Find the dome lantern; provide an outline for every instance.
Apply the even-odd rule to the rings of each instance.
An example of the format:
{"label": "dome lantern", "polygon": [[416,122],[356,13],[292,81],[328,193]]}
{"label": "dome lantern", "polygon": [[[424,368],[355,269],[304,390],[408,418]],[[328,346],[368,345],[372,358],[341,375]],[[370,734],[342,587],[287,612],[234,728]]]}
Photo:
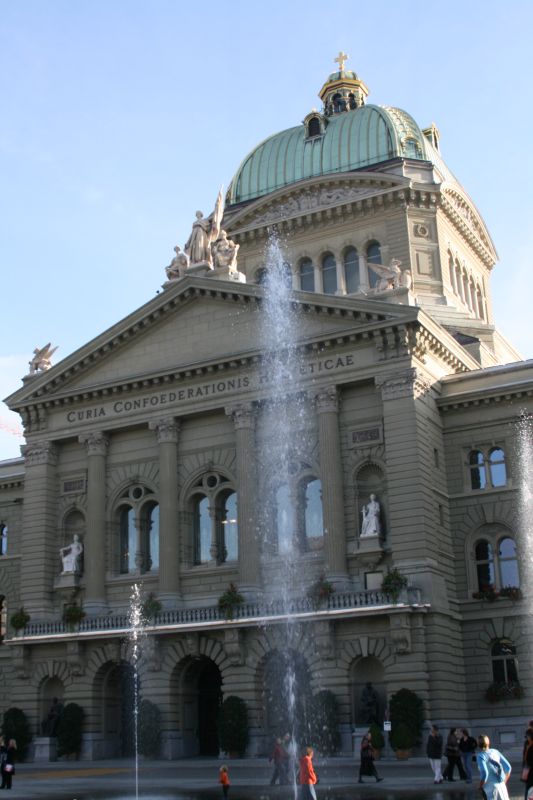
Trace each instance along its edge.
{"label": "dome lantern", "polygon": [[365,84],[353,71],[344,69],[345,61],[350,57],[341,50],[335,60],[339,65],[339,70],[330,74],[319,93],[324,108],[323,113],[328,116],[353,110],[364,105],[369,92]]}

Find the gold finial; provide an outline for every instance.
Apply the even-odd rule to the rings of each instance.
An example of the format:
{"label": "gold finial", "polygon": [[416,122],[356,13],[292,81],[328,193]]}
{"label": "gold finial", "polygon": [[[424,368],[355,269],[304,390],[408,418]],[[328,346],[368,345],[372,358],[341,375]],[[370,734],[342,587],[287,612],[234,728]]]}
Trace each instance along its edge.
{"label": "gold finial", "polygon": [[344,64],[347,59],[349,59],[349,55],[345,53],[341,50],[338,55],[333,61],[339,64],[339,70],[342,71],[344,70]]}

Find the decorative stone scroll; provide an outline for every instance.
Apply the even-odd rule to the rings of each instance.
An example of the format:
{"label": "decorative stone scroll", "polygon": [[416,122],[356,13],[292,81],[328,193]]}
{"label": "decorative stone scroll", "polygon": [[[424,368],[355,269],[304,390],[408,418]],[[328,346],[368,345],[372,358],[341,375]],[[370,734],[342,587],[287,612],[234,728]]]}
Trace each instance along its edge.
{"label": "decorative stone scroll", "polygon": [[316,408],[318,413],[337,413],[339,409],[339,397],[337,389],[335,385],[331,385],[320,390],[315,396]]}
{"label": "decorative stone scroll", "polygon": [[173,417],[166,417],[149,423],[149,429],[155,431],[159,443],[169,442],[172,443],[177,443],[179,434],[180,422]]}
{"label": "decorative stone scroll", "polygon": [[429,392],[431,384],[424,376],[422,376],[416,368],[409,368],[402,371],[382,376],[377,376],[375,380],[377,387],[381,389],[383,400],[395,400],[409,397],[415,398]]}
{"label": "decorative stone scroll", "polygon": [[86,444],[87,455],[106,455],[108,444],[109,446],[109,438],[102,432],[96,432],[88,435],[83,435],[79,437],[79,442]]}

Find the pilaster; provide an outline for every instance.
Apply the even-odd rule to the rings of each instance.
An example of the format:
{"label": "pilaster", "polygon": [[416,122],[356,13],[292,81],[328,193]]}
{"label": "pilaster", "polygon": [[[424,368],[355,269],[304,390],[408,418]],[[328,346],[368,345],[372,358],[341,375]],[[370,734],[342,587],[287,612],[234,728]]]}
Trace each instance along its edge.
{"label": "pilaster", "polygon": [[235,427],[236,447],[237,495],[238,538],[239,554],[239,578],[241,590],[249,595],[257,592],[261,582],[260,567],[260,557],[256,514],[257,510],[256,496],[257,488],[257,469],[255,435],[257,408],[253,403],[243,403],[226,408],[226,414],[232,418]]}
{"label": "pilaster", "polygon": [[85,593],[84,610],[89,614],[99,614],[107,611],[107,605],[105,584],[106,562],[106,457],[109,440],[103,432],[95,432],[86,436],[80,437],[80,441],[85,444],[87,456],[87,507],[86,536],[84,546]]}
{"label": "pilaster", "polygon": [[22,580],[20,592],[21,604],[34,620],[42,620],[50,618],[53,612],[52,593],[54,575],[59,572],[59,555],[57,549],[57,477],[58,447],[51,441],[39,441],[21,447],[21,451],[25,459],[25,498],[23,507],[22,524],[24,534],[22,538],[21,551],[22,558],[21,569]]}
{"label": "pilaster", "polygon": [[339,398],[336,386],[322,388],[315,397],[318,431],[323,507],[325,564],[326,574],[331,582],[341,584],[347,580],[346,543],[344,517],[343,478],[339,426],[338,418]]}
{"label": "pilaster", "polygon": [[178,498],[177,471],[178,445],[180,422],[172,417],[165,417],[150,423],[149,427],[156,432],[159,449],[159,509],[160,513],[159,528],[159,599],[164,608],[176,607],[180,598],[180,536],[178,520]]}

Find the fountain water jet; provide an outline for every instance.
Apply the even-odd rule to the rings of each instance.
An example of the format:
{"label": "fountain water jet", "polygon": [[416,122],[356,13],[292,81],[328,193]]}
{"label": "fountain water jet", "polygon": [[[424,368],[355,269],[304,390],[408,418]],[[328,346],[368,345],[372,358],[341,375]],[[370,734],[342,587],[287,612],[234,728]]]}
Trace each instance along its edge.
{"label": "fountain water jet", "polygon": [[139,796],[139,671],[140,645],[144,624],[142,609],[141,590],[138,584],[133,584],[130,597],[129,620],[131,628],[130,635],[131,658],[134,676],[133,681],[134,704],[133,707],[134,723],[135,773],[135,798],[138,800]]}

